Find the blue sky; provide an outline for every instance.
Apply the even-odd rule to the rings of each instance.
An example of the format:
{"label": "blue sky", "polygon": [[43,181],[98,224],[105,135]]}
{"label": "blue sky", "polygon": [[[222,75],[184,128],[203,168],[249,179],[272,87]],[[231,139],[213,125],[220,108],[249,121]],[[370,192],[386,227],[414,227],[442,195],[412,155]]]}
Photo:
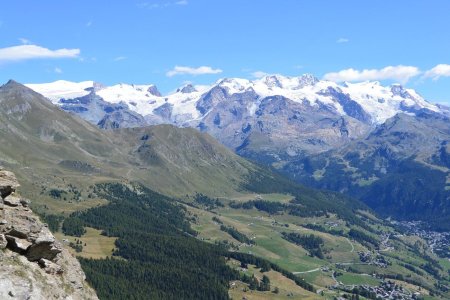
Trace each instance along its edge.
{"label": "blue sky", "polygon": [[442,0],[413,1],[399,0],[394,1],[254,0],[149,0],[105,1],[63,0],[21,1],[2,1],[0,13],[0,83],[12,78],[24,83],[39,83],[62,79],[74,81],[93,80],[109,85],[121,82],[132,83],[155,83],[162,92],[168,92],[188,81],[198,84],[209,84],[222,77],[241,77],[250,79],[265,73],[276,73],[293,76],[311,72],[317,77],[340,81],[380,80],[384,83],[400,82],[417,90],[430,101],[450,103],[450,1]]}

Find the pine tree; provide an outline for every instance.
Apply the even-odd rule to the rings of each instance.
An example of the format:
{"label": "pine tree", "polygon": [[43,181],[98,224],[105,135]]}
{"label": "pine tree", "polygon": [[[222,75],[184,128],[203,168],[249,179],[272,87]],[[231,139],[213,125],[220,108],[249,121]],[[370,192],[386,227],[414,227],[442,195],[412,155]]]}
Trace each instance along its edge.
{"label": "pine tree", "polygon": [[259,288],[260,291],[270,291],[270,280],[265,274],[262,279],[262,281]]}
{"label": "pine tree", "polygon": [[250,290],[254,290],[259,289],[259,283],[257,279],[256,279],[254,275],[253,276],[250,281],[249,288]]}

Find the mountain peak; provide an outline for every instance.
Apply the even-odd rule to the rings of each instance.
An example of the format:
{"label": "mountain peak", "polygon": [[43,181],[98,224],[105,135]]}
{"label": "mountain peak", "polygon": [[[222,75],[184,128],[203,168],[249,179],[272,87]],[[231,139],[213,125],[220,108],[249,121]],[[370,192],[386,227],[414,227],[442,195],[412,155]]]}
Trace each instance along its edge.
{"label": "mountain peak", "polygon": [[264,83],[269,87],[274,87],[283,88],[282,82],[284,78],[280,75],[269,75],[264,77]]}
{"label": "mountain peak", "polygon": [[23,86],[23,85],[12,79],[9,79],[7,83],[1,86],[1,88],[9,88]]}
{"label": "mountain peak", "polygon": [[10,79],[7,83],[1,86],[0,85],[0,90],[7,91],[17,91],[24,92],[35,93],[35,91],[20,83],[12,79]]}
{"label": "mountain peak", "polygon": [[317,82],[320,80],[312,74],[310,73],[306,73],[302,75],[298,78],[305,80],[313,82]]}
{"label": "mountain peak", "polygon": [[154,96],[160,97],[162,96],[157,87],[155,86],[157,85],[152,85],[147,89],[147,93],[148,92]]}
{"label": "mountain peak", "polygon": [[317,84],[319,81],[320,80],[313,75],[308,73],[307,74],[303,74],[303,75],[299,77],[299,82],[301,87],[310,86]]}
{"label": "mountain peak", "polygon": [[402,96],[406,91],[403,87],[402,85],[398,84],[395,84],[391,85],[391,91],[393,94],[394,95]]}
{"label": "mountain peak", "polygon": [[399,84],[395,84],[391,85],[391,91],[394,96],[399,96],[405,99],[409,99],[414,101],[417,102],[417,95],[415,96],[411,93],[401,85]]}
{"label": "mountain peak", "polygon": [[191,84],[188,84],[186,85],[182,88],[177,90],[177,92],[180,92],[185,94],[190,93],[197,92],[196,88]]}
{"label": "mountain peak", "polygon": [[7,85],[12,84],[18,84],[18,82],[12,79],[8,80],[9,81],[5,84]]}

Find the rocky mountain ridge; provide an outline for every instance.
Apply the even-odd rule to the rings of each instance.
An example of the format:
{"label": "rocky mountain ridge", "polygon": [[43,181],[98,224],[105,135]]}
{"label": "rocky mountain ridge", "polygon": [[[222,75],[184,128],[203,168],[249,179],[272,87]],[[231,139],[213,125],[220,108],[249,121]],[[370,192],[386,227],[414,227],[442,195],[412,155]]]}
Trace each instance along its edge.
{"label": "rocky mountain ridge", "polygon": [[[224,99],[217,98],[202,104],[208,93],[213,93],[217,88],[221,90],[225,98],[237,94],[253,93],[254,97],[247,107],[249,116],[254,114],[262,100],[269,97],[280,96],[304,105],[317,106],[333,111],[342,116],[347,115],[362,121],[378,124],[400,112],[411,112],[423,108],[439,112],[439,107],[426,101],[415,91],[396,84],[389,86],[383,86],[378,82],[345,83],[341,84],[324,80],[320,80],[308,73],[298,77],[291,77],[279,75],[269,75],[256,80],[251,80],[239,78],[228,78],[222,79],[209,86],[195,86],[188,84],[167,95],[162,95],[153,84],[144,85],[122,84],[107,86],[92,81],[76,82],[61,81],[39,84],[27,84],[27,86],[49,98],[52,102],[68,110],[72,110],[78,113],[90,111],[87,115],[93,116],[99,113],[87,105],[100,99],[112,105],[104,110],[106,114],[114,110],[125,110],[124,107],[114,107],[118,104],[125,105],[128,110],[136,113],[147,119],[148,123],[162,122],[175,124],[181,126],[190,126],[210,113],[209,109]],[[134,127],[126,122],[120,127]],[[98,99],[93,99],[94,94]]]}
{"label": "rocky mountain ridge", "polygon": [[161,95],[154,84],[146,85],[120,84],[108,87],[91,81],[77,83],[64,81],[58,81],[46,84],[27,84],[30,88],[42,94],[64,110],[74,113],[102,128],[109,129],[113,128],[136,127],[158,124],[171,124],[181,127],[192,127],[209,133],[225,145],[248,157],[268,155],[267,159],[274,161],[280,160],[280,156],[296,156],[304,153],[315,154],[342,146],[353,140],[364,137],[376,126],[399,113],[414,115],[423,109],[441,114],[448,113],[447,109],[428,102],[412,89],[408,89],[398,84],[383,86],[378,82],[346,83],[341,84],[318,79],[309,73],[298,77],[291,77],[279,75],[269,75],[256,80],[233,78],[222,79],[209,86],[194,86],[189,84],[167,95]]}
{"label": "rocky mountain ridge", "polygon": [[38,217],[34,215],[29,206],[29,201],[17,195],[15,191],[19,185],[14,174],[0,168],[0,191],[1,195],[0,208],[0,267],[2,271],[0,275],[0,299],[7,299],[11,298],[20,299],[98,299],[93,289],[89,287],[85,281],[85,276],[78,262],[55,238],[45,224],[41,223]]}

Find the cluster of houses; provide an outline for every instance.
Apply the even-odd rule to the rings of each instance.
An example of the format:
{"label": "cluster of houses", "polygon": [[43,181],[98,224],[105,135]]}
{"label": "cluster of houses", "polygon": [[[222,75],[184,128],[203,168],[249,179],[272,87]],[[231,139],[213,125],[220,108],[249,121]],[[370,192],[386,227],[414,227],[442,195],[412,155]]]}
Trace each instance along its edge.
{"label": "cluster of houses", "polygon": [[422,299],[421,293],[417,292],[411,292],[394,282],[389,280],[382,282],[379,286],[375,286],[363,285],[359,286],[360,290],[364,290],[369,293],[375,294],[377,299],[379,298],[384,299],[408,300]]}
{"label": "cluster of houses", "polygon": [[407,235],[413,235],[418,236],[425,240],[428,246],[432,252],[442,257],[450,259],[450,249],[449,251],[450,243],[450,232],[438,232],[425,229],[421,221],[396,221],[392,220],[391,224],[398,226],[400,226]]}
{"label": "cluster of houses", "polygon": [[374,253],[370,251],[358,251],[358,254],[361,262],[366,263],[369,265],[374,265],[383,268],[385,268],[391,263],[382,256],[377,253]]}

